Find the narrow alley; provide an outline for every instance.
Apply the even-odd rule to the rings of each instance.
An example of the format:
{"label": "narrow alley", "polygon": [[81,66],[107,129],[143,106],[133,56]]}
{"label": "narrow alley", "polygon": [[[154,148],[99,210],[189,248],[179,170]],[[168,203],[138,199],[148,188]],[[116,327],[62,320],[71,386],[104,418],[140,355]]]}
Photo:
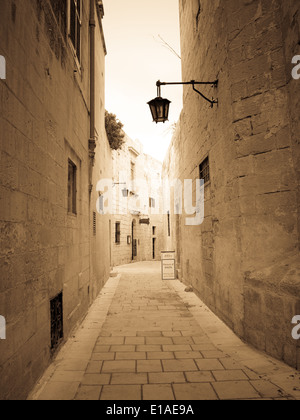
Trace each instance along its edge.
{"label": "narrow alley", "polygon": [[284,364],[261,353],[240,341],[196,296],[193,292],[185,292],[186,287],[178,281],[161,281],[160,264],[156,262],[144,262],[117,267],[117,277],[112,276],[91,308],[85,320],[61,350],[29,397],[30,400],[191,400],[265,399],[280,400],[300,399],[299,374]]}
{"label": "narrow alley", "polygon": [[194,401],[211,400],[300,400],[300,0],[0,0],[0,400]]}

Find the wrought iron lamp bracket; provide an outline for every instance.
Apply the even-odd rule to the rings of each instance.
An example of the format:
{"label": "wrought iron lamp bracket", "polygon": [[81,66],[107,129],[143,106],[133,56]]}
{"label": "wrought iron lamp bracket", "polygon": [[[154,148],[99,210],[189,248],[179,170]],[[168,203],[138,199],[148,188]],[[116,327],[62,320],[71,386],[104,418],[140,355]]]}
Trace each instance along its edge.
{"label": "wrought iron lamp bracket", "polygon": [[216,80],[212,82],[198,82],[194,80],[189,81],[191,82],[163,82],[157,81],[156,85],[157,87],[157,93],[158,97],[161,97],[161,86],[166,85],[191,85],[193,86],[193,90],[200,95],[200,96],[211,104],[211,108],[213,108],[214,104],[218,104],[218,100],[212,98],[212,100],[208,99],[205,95],[195,88],[195,85],[211,85],[212,88],[217,88],[218,86],[218,80]]}

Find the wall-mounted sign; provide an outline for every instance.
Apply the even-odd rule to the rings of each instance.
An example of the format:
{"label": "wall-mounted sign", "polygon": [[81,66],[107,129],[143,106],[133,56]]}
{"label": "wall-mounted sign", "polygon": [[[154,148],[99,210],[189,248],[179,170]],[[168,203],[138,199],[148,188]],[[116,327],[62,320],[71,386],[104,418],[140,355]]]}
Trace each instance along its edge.
{"label": "wall-mounted sign", "polygon": [[162,251],[161,256],[162,277],[162,280],[174,280],[176,279],[175,260],[175,251]]}

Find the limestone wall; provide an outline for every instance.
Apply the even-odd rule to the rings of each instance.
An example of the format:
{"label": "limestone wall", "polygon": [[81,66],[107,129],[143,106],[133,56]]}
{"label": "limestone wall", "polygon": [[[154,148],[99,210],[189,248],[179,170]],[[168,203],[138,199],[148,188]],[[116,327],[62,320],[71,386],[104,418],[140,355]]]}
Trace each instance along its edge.
{"label": "limestone wall", "polygon": [[[68,336],[78,321],[82,319],[91,303],[109,276],[109,219],[97,219],[97,236],[92,229],[93,213],[96,209],[96,188],[89,197],[89,139],[90,135],[89,118],[89,2],[83,1],[83,10],[81,38],[81,66],[76,62],[66,31],[66,1],[30,0],[17,1],[7,0],[1,2],[0,25],[0,52],[7,60],[7,79],[0,81],[0,123],[1,161],[0,212],[1,248],[0,313],[7,321],[7,339],[0,342],[0,399],[23,399],[50,362],[50,299],[63,291],[63,307],[64,339]],[[98,19],[96,33],[97,50],[96,65],[97,90],[96,107],[97,153],[93,170],[93,184],[100,177],[100,170],[106,176],[111,176],[111,153],[104,131],[104,58],[105,52]],[[68,159],[77,166],[77,183],[76,214],[68,214]]]}
{"label": "limestone wall", "polygon": [[300,83],[291,77],[293,55],[299,53],[299,22],[300,14],[298,2],[230,0],[226,1],[210,0],[180,0],[181,39],[183,80],[220,81],[217,90],[202,86],[202,91],[210,98],[218,98],[220,104],[213,109],[187,85],[184,89],[184,106],[177,129],[164,164],[164,174],[172,178],[199,179],[199,165],[209,155],[210,181],[205,187],[205,220],[199,227],[186,226],[184,217],[171,215],[171,237],[164,239],[177,249],[180,277],[186,284],[191,284],[203,300],[240,336],[261,349],[293,366],[299,366],[299,343],[291,338],[291,319],[300,311],[299,240],[299,95]]}

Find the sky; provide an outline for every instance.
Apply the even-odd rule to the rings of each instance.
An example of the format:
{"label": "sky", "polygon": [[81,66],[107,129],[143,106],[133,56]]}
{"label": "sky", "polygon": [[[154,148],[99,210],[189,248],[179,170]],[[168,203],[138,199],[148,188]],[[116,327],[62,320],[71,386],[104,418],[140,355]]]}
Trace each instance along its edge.
{"label": "sky", "polygon": [[106,91],[105,106],[108,111],[116,115],[119,120],[124,124],[124,130],[128,136],[134,140],[138,140],[143,144],[145,153],[149,154],[162,162],[172,138],[172,126],[179,118],[182,107],[182,86],[162,86],[162,97],[171,100],[169,119],[165,124],[157,124],[153,122],[148,102],[157,96],[156,81],[169,82],[178,82],[182,81],[181,72],[181,60],[175,53],[171,52],[159,37],[163,39],[180,57],[180,44],[178,0],[103,0],[104,12],[103,26],[107,50],[106,65]]}

